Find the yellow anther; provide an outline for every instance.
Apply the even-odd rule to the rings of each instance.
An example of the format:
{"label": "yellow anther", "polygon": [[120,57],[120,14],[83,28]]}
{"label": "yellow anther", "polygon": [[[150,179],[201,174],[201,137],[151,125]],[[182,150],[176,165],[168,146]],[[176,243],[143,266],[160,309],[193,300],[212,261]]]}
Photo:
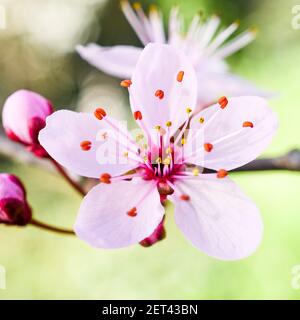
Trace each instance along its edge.
{"label": "yellow anther", "polygon": [[238,27],[240,24],[240,20],[238,19],[234,22]]}
{"label": "yellow anther", "polygon": [[188,108],[186,108],[186,111],[189,115],[192,111],[192,108],[191,110],[188,106]]}
{"label": "yellow anther", "polygon": [[202,117],[200,117],[199,121],[201,124],[204,123],[204,118]]}
{"label": "yellow anther", "polygon": [[152,12],[156,12],[158,10],[156,5],[155,4],[151,4],[149,7],[149,12],[151,13]]}
{"label": "yellow anther", "polygon": [[144,137],[144,135],[142,134],[140,134],[136,136],[136,142],[137,142],[143,139]]}
{"label": "yellow anther", "polygon": [[172,122],[171,121],[167,121],[166,123],[166,127],[171,127],[172,126]]}
{"label": "yellow anther", "polygon": [[198,168],[194,168],[192,172],[192,173],[194,176],[198,176],[199,174],[199,169]]}
{"label": "yellow anther", "polygon": [[183,146],[186,142],[186,139],[184,138],[181,139],[181,143]]}
{"label": "yellow anther", "polygon": [[125,7],[129,5],[129,4],[128,0],[120,0],[120,5],[122,9]]}
{"label": "yellow anther", "polygon": [[171,161],[172,160],[168,157],[164,159],[163,162],[164,165],[170,165]]}
{"label": "yellow anther", "polygon": [[160,158],[159,156],[156,160],[157,165],[158,164],[161,164],[162,162],[161,156]]}
{"label": "yellow anther", "polygon": [[154,128],[158,131],[162,128],[161,127],[160,125],[156,125]]}
{"label": "yellow anther", "polygon": [[140,2],[134,2],[133,4],[133,8],[136,10],[142,9],[140,8],[142,7]]}
{"label": "yellow anther", "polygon": [[169,146],[166,150],[166,154],[168,154],[172,153],[172,148],[170,147]]}
{"label": "yellow anther", "polygon": [[148,147],[147,143],[146,145],[145,143],[143,146],[144,149],[147,149]]}
{"label": "yellow anther", "polygon": [[128,156],[128,152],[125,152],[124,151],[123,156],[127,158]]}

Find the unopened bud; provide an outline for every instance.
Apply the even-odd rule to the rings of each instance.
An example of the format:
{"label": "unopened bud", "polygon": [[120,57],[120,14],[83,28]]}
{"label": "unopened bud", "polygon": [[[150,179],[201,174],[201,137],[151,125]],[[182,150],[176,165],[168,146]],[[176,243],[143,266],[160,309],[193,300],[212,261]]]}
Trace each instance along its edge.
{"label": "unopened bud", "polygon": [[143,247],[147,247],[151,246],[157,242],[163,240],[166,236],[166,232],[164,226],[164,218],[159,224],[152,234],[148,237],[141,241],[140,243]]}
{"label": "unopened bud", "polygon": [[31,210],[27,202],[26,197],[26,192],[24,187],[20,180],[16,176],[2,173],[0,176],[0,223],[11,225],[16,225],[23,226],[29,223],[32,217]]}
{"label": "unopened bud", "polygon": [[34,92],[26,90],[19,90],[8,97],[4,105],[2,114],[3,124],[6,133],[9,138],[24,145],[31,152],[40,157],[46,157],[47,153],[38,141],[38,137],[40,130],[44,128],[46,123],[46,119],[53,111],[52,104],[44,97]]}

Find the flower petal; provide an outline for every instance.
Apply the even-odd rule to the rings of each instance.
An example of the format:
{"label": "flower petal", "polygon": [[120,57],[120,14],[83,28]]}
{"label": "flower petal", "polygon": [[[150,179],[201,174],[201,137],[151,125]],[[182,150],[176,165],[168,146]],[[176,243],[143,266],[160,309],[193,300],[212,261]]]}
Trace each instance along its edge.
{"label": "flower petal", "polygon": [[215,174],[202,175],[197,179],[188,180],[180,182],[177,185],[181,192],[189,196],[189,201],[184,201],[177,197],[173,197],[175,204],[175,221],[188,240],[189,240],[199,249],[203,251],[210,256],[224,260],[235,260],[245,258],[254,252],[261,241],[263,226],[259,212],[254,203],[247,197],[243,193],[235,183],[228,178],[217,179]]}
{"label": "flower petal", "polygon": [[[123,150],[113,141],[109,139],[110,133],[109,129],[104,121],[98,121],[92,114],[75,112],[66,110],[60,110],[48,117],[46,121],[46,127],[39,133],[39,140],[41,144],[51,156],[59,163],[70,170],[79,175],[88,177],[99,178],[102,173],[108,173],[112,175],[125,173],[127,171],[136,167],[136,163],[129,163],[123,159],[119,158],[117,151]],[[107,140],[100,139],[102,134],[106,133],[109,132]],[[101,154],[106,155],[106,152],[110,153],[107,156],[100,159]]]}
{"label": "flower petal", "polygon": [[[229,99],[227,106],[223,109],[217,104],[207,108],[200,112],[191,122],[191,133],[198,139],[187,139],[186,149],[192,150],[191,143],[196,141],[197,147],[184,158],[188,161],[214,170],[224,169],[230,170],[244,165],[258,157],[271,141],[276,131],[278,124],[277,117],[273,111],[268,107],[265,99],[258,97],[238,97]],[[210,152],[205,151],[204,144],[212,144]],[[252,123],[253,127],[243,125],[246,122]]]}
{"label": "flower petal", "polygon": [[[162,219],[164,214],[164,210],[160,202],[160,198],[155,183],[139,179],[134,179],[131,181],[122,181],[116,182],[111,185],[100,184],[92,189],[83,200],[74,229],[78,237],[95,247],[106,248],[119,248],[128,246],[137,243],[151,235]],[[132,216],[128,215],[128,212],[134,212]]]}
{"label": "flower petal", "polygon": [[[148,44],[142,53],[138,62],[132,78],[132,84],[130,88],[130,97],[131,107],[133,111],[140,110],[143,115],[143,120],[148,129],[152,129],[158,125],[164,128],[167,121],[172,121],[172,125],[173,133],[187,118],[186,110],[188,106],[193,110],[196,104],[197,84],[195,72],[192,66],[186,57],[173,47],[169,45],[159,44]],[[177,74],[183,70],[184,74],[182,81],[177,81]]]}
{"label": "flower petal", "polygon": [[142,49],[137,47],[131,46],[121,46],[121,45],[110,47],[103,47],[93,43],[91,43],[86,46],[78,45],[76,48],[77,51],[82,58],[100,70],[106,73],[116,77],[123,78],[131,78],[133,72],[136,64],[141,53]]}
{"label": "flower petal", "polygon": [[[224,95],[229,97],[248,96],[258,96],[267,98],[272,97],[273,93],[260,89],[250,82],[232,74],[228,72],[216,72],[212,70],[205,70],[205,72],[202,68],[197,70],[198,86],[198,104],[205,105],[210,104],[216,101],[220,96]],[[214,64],[217,65],[216,61]]]}

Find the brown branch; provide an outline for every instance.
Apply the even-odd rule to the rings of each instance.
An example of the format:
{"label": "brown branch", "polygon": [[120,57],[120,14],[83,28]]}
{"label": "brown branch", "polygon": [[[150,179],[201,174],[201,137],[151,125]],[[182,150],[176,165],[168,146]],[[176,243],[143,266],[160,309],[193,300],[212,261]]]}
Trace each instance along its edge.
{"label": "brown branch", "polygon": [[[296,171],[300,171],[300,149],[294,149],[282,156],[270,158],[265,158],[257,159],[243,166],[233,170],[230,172],[243,172],[264,171],[269,171],[273,170],[277,171],[279,170]],[[209,169],[205,169],[204,171],[205,173],[216,172]]]}
{"label": "brown branch", "polygon": [[32,218],[30,222],[30,224],[43,229],[46,230],[58,233],[71,235],[75,235],[74,231],[69,229],[66,229],[58,227],[53,226],[39,221],[33,218]]}
{"label": "brown branch", "polygon": [[52,158],[50,156],[49,159],[53,164],[57,170],[70,185],[77,191],[80,195],[85,196],[86,194],[85,190],[69,176],[63,167]]}

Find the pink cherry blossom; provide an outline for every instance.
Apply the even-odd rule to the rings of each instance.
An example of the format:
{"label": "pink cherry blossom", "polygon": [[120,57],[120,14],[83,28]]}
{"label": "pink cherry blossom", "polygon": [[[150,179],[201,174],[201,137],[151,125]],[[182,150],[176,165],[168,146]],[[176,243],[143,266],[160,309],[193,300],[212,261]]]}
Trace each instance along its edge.
{"label": "pink cherry blossom", "polygon": [[[261,217],[255,205],[227,175],[227,171],[239,167],[256,158],[271,141],[277,127],[277,117],[267,105],[266,99],[258,97],[239,97],[228,99],[222,97],[217,104],[211,106],[199,113],[195,113],[198,85],[195,71],[187,57],[172,46],[163,44],[148,44],[140,56],[131,80],[127,82],[132,112],[135,119],[148,141],[146,145],[135,141],[126,128],[117,126],[118,122],[110,117],[103,108],[97,108],[94,114],[80,113],[64,110],[56,112],[47,118],[46,126],[40,133],[39,140],[48,153],[62,165],[78,174],[89,177],[100,178],[101,183],[94,187],[85,197],[81,205],[75,226],[77,236],[91,245],[100,248],[120,248],[135,244],[152,235],[163,219],[165,212],[162,202],[169,198],[175,205],[175,220],[179,228],[192,244],[209,255],[220,259],[231,260],[244,258],[254,252],[260,242],[263,228]],[[111,161],[112,155],[107,157],[107,163],[100,162],[99,151],[106,143],[115,141],[118,136],[118,147],[115,164]],[[214,169],[215,173],[207,174],[201,173],[201,168]],[[188,124],[192,130],[187,131]]]}
{"label": "pink cherry blossom", "polygon": [[[256,33],[254,29],[246,31],[229,41],[226,40],[237,30],[239,23],[235,22],[226,28],[219,31],[221,22],[219,16],[213,16],[204,22],[199,14],[192,19],[186,34],[183,33],[183,20],[177,7],[172,9],[169,17],[168,38],[165,33],[163,23],[163,18],[161,13],[156,7],[152,6],[147,17],[142,8],[139,4],[135,4],[133,9],[128,1],[124,0],[121,3],[121,7],[126,18],[141,41],[144,46],[150,43],[167,43],[172,45],[183,51],[188,57],[195,68],[199,86],[198,95],[198,108],[200,109],[214,102],[219,96],[226,95],[230,97],[235,96],[247,95],[270,96],[270,94],[259,89],[247,81],[229,72],[229,69],[225,59],[247,45],[254,40]],[[78,45],[77,50],[81,57],[100,70],[119,78],[131,78],[142,49],[137,47],[131,46],[120,45],[109,47],[104,47],[91,42],[86,46]]]}
{"label": "pink cherry blossom", "polygon": [[12,140],[20,143],[26,146],[28,150],[32,152],[36,155],[42,157],[46,156],[45,150],[41,147],[38,141],[38,136],[39,132],[45,125],[45,118],[53,112],[52,104],[44,97],[34,92],[26,90],[18,90],[8,97],[4,105],[2,117],[5,131],[8,137]]}
{"label": "pink cherry blossom", "polygon": [[8,174],[2,173],[0,175],[0,223],[16,225],[26,225],[31,219],[31,210],[26,200],[26,192],[20,180],[16,176]]}

